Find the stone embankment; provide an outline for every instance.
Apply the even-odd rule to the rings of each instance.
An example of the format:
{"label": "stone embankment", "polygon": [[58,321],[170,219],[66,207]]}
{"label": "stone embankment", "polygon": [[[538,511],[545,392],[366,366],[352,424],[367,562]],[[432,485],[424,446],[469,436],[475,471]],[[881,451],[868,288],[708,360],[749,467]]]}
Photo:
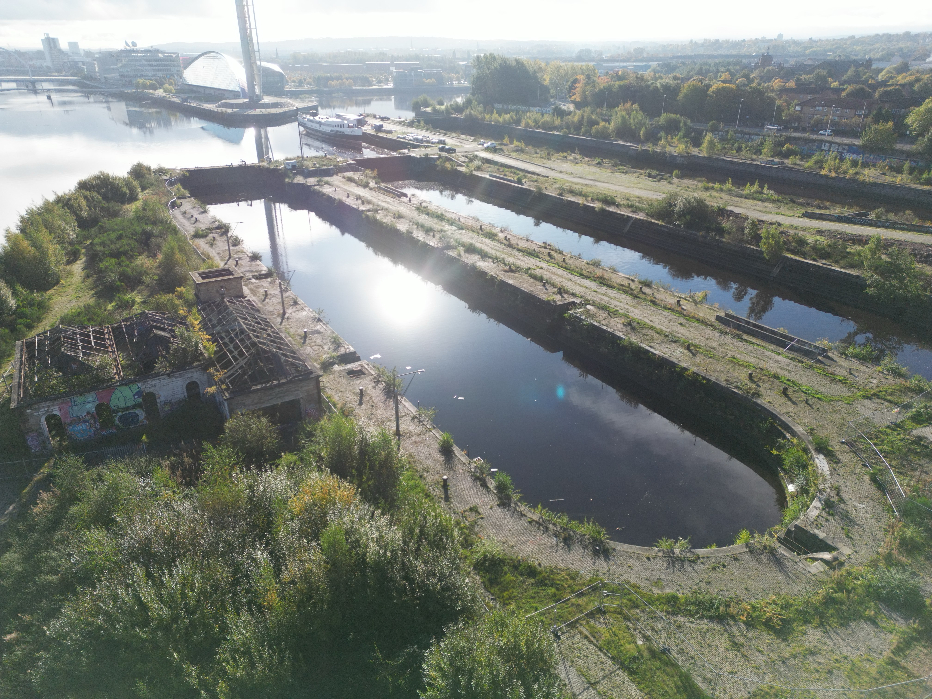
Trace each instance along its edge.
{"label": "stone embankment", "polygon": [[292,105],[268,109],[232,108],[224,108],[220,106],[186,101],[185,98],[157,94],[145,91],[129,91],[119,93],[119,97],[127,101],[140,102],[149,106],[165,108],[231,127],[267,127],[283,125],[294,122],[301,109]]}
{"label": "stone embankment", "polygon": [[683,155],[647,148],[634,144],[497,124],[451,116],[435,116],[422,112],[417,115],[433,127],[438,129],[502,140],[506,137],[539,147],[562,151],[577,151],[583,155],[606,158],[621,158],[644,167],[676,168],[694,174],[733,179],[736,184],[760,182],[761,186],[768,184],[772,190],[780,185],[834,192],[844,198],[863,199],[927,212],[932,211],[932,189],[927,187],[869,182],[811,172],[781,164],[756,163],[732,158],[695,154]]}
{"label": "stone embankment", "polygon": [[[639,286],[638,280],[588,265],[582,260],[503,231],[490,230],[477,221],[419,201],[410,202],[339,176],[323,184],[281,177],[282,197],[293,207],[309,208],[469,302],[476,298],[491,310],[510,317],[513,327],[523,322],[606,370],[661,391],[667,400],[700,409],[708,421],[736,427],[758,422],[771,425],[750,440],[771,441],[767,431],[777,426],[807,441],[802,425],[831,436],[841,434],[847,419],[885,409],[869,392],[887,379],[839,356],[811,362],[723,327],[715,322],[715,310],[667,291]],[[608,555],[561,536],[522,508],[499,506],[483,479],[476,478],[469,462],[445,463],[438,455],[435,434],[407,417],[408,431],[403,440],[434,489],[441,474],[450,477],[451,509],[477,522],[480,533],[499,539],[514,551],[538,561],[669,585],[671,589],[704,589],[753,597],[811,586],[804,564],[785,552],[762,553],[736,546],[686,557],[661,556],[657,550],[612,544]],[[823,497],[830,487],[839,498],[830,514],[811,507],[805,523],[816,526],[857,558],[870,556],[881,543],[886,515],[879,497],[854,462],[845,457],[822,477]],[[334,369],[324,378],[324,387],[339,403],[355,405],[360,384],[368,398],[355,410],[368,424],[391,426],[390,404],[378,391],[364,362],[358,367]],[[196,181],[216,187],[219,175],[190,171],[184,185],[201,197]],[[307,308],[295,299],[295,309]]]}

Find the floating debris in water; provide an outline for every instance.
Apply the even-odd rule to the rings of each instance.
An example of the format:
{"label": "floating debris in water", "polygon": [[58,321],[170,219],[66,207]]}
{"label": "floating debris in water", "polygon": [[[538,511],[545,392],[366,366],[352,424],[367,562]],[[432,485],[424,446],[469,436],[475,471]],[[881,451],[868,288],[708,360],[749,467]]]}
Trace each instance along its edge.
{"label": "floating debris in water", "polygon": [[370,359],[381,358],[381,354],[376,354],[369,357]]}

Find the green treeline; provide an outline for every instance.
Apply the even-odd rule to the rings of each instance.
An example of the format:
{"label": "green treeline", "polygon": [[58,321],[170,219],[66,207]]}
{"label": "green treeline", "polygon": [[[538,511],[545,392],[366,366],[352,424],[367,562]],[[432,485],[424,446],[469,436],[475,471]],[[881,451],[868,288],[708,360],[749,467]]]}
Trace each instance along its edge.
{"label": "green treeline", "polygon": [[[442,105],[444,112],[499,123],[600,138],[662,143],[674,136],[681,140],[676,144],[698,149],[705,133],[772,123],[795,126],[800,102],[814,95],[825,95],[826,106],[834,99],[847,100],[845,116],[828,108],[803,127],[813,132],[830,127],[834,132],[860,137],[862,149],[868,153],[891,153],[896,147],[898,137],[910,135],[916,139],[915,154],[927,160],[932,159],[932,75],[902,63],[880,70],[856,61],[827,61],[816,66],[797,67],[769,66],[752,69],[732,61],[662,64],[647,72],[616,70],[600,76],[592,64],[534,61],[489,54],[475,57],[471,94],[465,101]],[[786,144],[782,142],[763,154],[758,145],[756,155],[798,157],[799,151],[777,152]],[[558,101],[550,114],[504,108],[546,106],[551,99]],[[868,113],[851,115],[851,99]],[[746,150],[740,143],[730,143],[736,153]],[[693,130],[690,125],[697,122],[708,126]],[[932,184],[932,173],[922,183]]]}
{"label": "green treeline", "polygon": [[167,193],[161,179],[147,166],[141,163],[134,166],[126,177],[100,172],[79,182],[74,189],[26,209],[13,229],[8,229],[0,253],[0,355],[9,357],[15,340],[23,338],[41,324],[49,308],[49,293],[61,282],[65,268],[85,256],[84,273],[92,279],[96,298],[61,320],[70,324],[113,322],[115,315],[103,311],[115,303],[120,312],[130,310],[143,299],[162,291],[171,292],[185,283],[194,252],[174,225],[167,210]]}
{"label": "green treeline", "polygon": [[0,545],[0,695],[24,697],[296,697],[392,696],[538,698],[558,697],[553,644],[540,627],[497,611],[487,617],[462,555],[462,531],[426,493],[422,483],[387,432],[365,433],[350,418],[334,415],[308,431],[296,452],[282,455],[276,430],[265,418],[245,414],[234,417],[219,440],[199,454],[163,458],[141,457],[89,468],[77,457],[62,455],[52,465],[50,487],[4,534]]}

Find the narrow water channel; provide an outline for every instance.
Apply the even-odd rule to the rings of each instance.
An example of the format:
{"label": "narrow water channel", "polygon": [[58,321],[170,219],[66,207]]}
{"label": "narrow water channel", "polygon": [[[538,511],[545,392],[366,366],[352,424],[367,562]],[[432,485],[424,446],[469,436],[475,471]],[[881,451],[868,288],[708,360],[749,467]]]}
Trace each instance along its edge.
{"label": "narrow water channel", "polygon": [[680,293],[708,291],[707,302],[775,328],[784,328],[792,334],[814,342],[823,339],[835,342],[843,339],[860,342],[871,340],[895,354],[899,363],[926,378],[932,379],[932,350],[927,346],[901,341],[893,323],[877,317],[846,317],[820,310],[788,298],[779,291],[748,280],[738,284],[725,274],[689,260],[668,255],[662,260],[613,243],[599,240],[458,193],[425,186],[408,186],[404,191],[461,214],[468,215],[496,226],[507,227],[517,234],[539,242],[546,242],[588,260],[598,259],[606,266],[613,266],[620,272],[667,284]]}
{"label": "narrow water channel", "polygon": [[[661,537],[691,536],[693,545],[729,544],[741,528],[763,531],[780,520],[780,493],[760,473],[639,402],[635,397],[600,382],[551,352],[383,256],[311,213],[281,207],[281,228],[295,292],[311,306],[323,308],[330,324],[365,357],[389,367],[427,369],[411,383],[407,396],[412,402],[437,408],[436,425],[452,433],[458,444],[511,474],[526,500],[578,518],[595,518],[615,540],[648,546]],[[263,203],[211,205],[212,212],[227,222],[240,222],[235,231],[269,263],[270,254]]]}

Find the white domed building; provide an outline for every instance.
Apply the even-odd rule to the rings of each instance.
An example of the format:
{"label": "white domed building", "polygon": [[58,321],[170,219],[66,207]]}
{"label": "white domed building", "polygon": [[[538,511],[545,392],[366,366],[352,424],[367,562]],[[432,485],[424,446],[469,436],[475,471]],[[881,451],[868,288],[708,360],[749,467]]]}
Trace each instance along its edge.
{"label": "white domed building", "polygon": [[[244,99],[248,97],[247,80],[245,70],[241,63],[229,55],[214,51],[207,51],[197,56],[184,71],[183,77],[186,88],[190,91],[226,99]],[[285,83],[285,74],[279,66],[261,61],[260,68],[263,94],[284,95]]]}

